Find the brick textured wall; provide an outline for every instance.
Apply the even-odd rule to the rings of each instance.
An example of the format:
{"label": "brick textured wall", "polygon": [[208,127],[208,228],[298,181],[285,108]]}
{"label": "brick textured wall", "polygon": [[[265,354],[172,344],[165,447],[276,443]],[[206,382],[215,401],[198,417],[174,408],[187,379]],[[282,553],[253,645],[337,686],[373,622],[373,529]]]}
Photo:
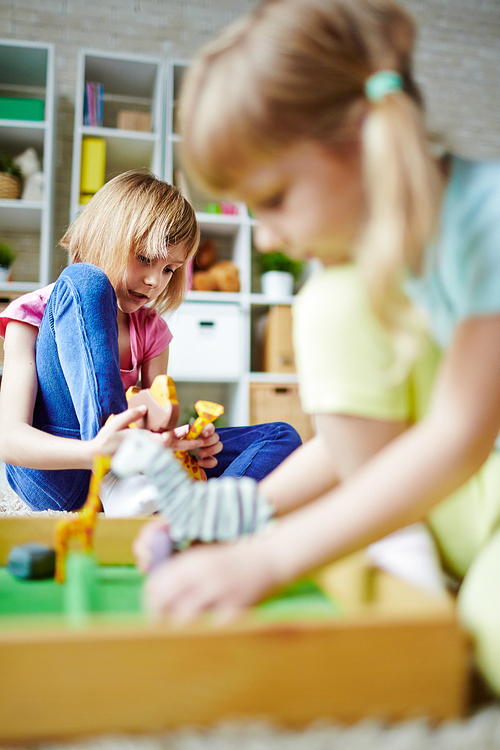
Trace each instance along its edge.
{"label": "brick textured wall", "polygon": [[[181,58],[188,58],[226,23],[248,11],[256,4],[255,0],[0,0],[0,37],[54,43],[56,51],[57,120],[55,176],[55,240],[60,237],[68,222],[71,156],[76,70],[76,52],[79,47]],[[417,75],[426,96],[430,126],[444,136],[456,151],[466,156],[480,158],[500,158],[500,0],[402,0],[420,26],[415,60]],[[66,259],[56,251],[53,272],[56,276]]]}

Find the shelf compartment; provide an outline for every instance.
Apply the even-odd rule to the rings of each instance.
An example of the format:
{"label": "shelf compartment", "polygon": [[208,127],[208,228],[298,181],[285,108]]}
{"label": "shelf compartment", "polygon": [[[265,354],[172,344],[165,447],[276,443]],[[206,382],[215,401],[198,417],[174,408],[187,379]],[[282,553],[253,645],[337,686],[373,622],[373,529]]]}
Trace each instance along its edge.
{"label": "shelf compartment", "polygon": [[[106,144],[105,182],[124,172],[135,169],[148,169],[158,176],[162,176],[163,142],[163,96],[164,64],[160,59],[131,54],[111,53],[93,50],[81,49],[78,56],[78,68],[75,107],[75,116],[70,214],[70,221],[74,220],[83,207],[80,203],[80,187],[82,139],[88,136],[102,138]],[[85,85],[90,82],[103,85],[103,126],[84,126],[84,107]],[[123,110],[138,113],[147,113],[150,117],[150,131],[118,128],[118,114]]]}
{"label": "shelf compartment", "polygon": [[23,231],[31,233],[40,230],[41,218],[41,214],[43,206],[42,202],[32,202],[19,200],[0,200],[0,233],[3,231]]}
{"label": "shelf compartment", "polygon": [[32,45],[28,42],[18,42],[2,40],[0,44],[0,89],[5,90],[24,92],[27,88],[31,90],[38,88],[45,92],[47,71],[49,63],[48,48]]}
{"label": "shelf compartment", "polygon": [[148,61],[139,57],[121,57],[89,52],[85,58],[84,85],[90,82],[103,84],[103,124],[107,127],[116,127],[119,110],[125,109],[140,113],[148,113],[151,117],[151,129],[157,132],[159,123],[155,111],[157,107],[158,77],[159,63],[153,60]]}
{"label": "shelf compartment", "polygon": [[275,372],[280,378],[284,375],[295,375],[295,365],[293,353],[291,322],[291,305],[252,305],[250,311],[251,333],[251,373],[266,373]]}
{"label": "shelf compartment", "polygon": [[36,123],[29,121],[0,120],[0,150],[4,153],[14,157],[18,155],[28,147],[34,147],[39,155],[43,160],[43,155],[45,132],[45,122]]}
{"label": "shelf compartment", "polygon": [[128,170],[141,168],[152,169],[158,137],[153,134],[139,132],[132,134],[128,131],[123,131],[101,128],[82,128],[82,136],[89,136],[102,138],[106,143],[106,181],[119,174]]}

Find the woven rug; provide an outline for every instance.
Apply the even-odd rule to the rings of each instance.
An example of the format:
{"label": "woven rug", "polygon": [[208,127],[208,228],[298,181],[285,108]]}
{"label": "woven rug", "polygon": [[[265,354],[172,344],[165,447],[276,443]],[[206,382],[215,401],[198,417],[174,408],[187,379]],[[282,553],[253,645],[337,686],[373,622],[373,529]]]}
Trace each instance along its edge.
{"label": "woven rug", "polygon": [[[261,722],[237,723],[222,723],[208,729],[186,727],[180,730],[152,736],[102,736],[73,742],[26,744],[12,748],[0,744],[2,748],[10,750],[69,750],[500,750],[500,703],[492,699],[480,681],[473,691],[474,695],[470,715],[460,720],[447,721],[434,725],[425,719],[389,724],[368,719],[349,727],[337,725],[329,722],[318,722],[302,730],[291,730]],[[27,515],[33,513],[7,485],[3,476],[0,472],[0,514]],[[45,514],[59,515],[48,510]]]}

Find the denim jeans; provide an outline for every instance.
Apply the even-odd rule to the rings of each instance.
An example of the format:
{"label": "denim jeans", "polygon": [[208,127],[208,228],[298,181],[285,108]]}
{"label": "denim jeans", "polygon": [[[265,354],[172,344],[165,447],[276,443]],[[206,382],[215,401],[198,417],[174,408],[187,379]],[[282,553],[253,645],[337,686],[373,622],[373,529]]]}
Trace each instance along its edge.
{"label": "denim jeans", "polygon": [[281,422],[275,422],[250,426],[222,428],[217,430],[223,445],[223,451],[217,456],[218,464],[214,469],[205,470],[208,478],[223,476],[248,476],[258,481],[266,476],[301,444],[300,436],[291,425]]}
{"label": "denim jeans", "polygon": [[[33,417],[33,427],[57,436],[85,440],[93,439],[110,414],[117,414],[127,408],[124,388],[120,377],[119,362],[116,295],[105,273],[94,265],[79,263],[67,267],[57,280],[46,306],[36,343],[36,361],[38,388]],[[219,432],[224,448],[218,456],[218,466],[208,472],[209,476],[250,476],[260,481],[302,442],[293,427],[281,422],[249,427],[223,428]],[[6,474],[10,485],[32,510],[76,510],[82,506],[87,496],[90,474],[89,470],[38,470],[6,465]]]}

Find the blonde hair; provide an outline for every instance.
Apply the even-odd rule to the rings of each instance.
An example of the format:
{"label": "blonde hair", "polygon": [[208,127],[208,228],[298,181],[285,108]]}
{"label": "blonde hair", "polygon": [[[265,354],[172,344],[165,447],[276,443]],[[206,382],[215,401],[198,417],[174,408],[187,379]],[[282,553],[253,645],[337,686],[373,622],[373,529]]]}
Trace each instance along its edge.
{"label": "blonde hair", "polygon": [[[198,54],[184,81],[180,107],[184,159],[194,178],[207,190],[224,194],[235,191],[244,173],[306,138],[340,151],[360,142],[368,217],[355,253],[365,277],[373,308],[392,332],[410,340],[420,326],[402,289],[402,278],[406,270],[420,270],[424,246],[436,227],[442,189],[439,166],[430,152],[424,124],[422,100],[411,73],[411,57],[414,40],[414,25],[408,14],[389,0],[266,0],[247,17],[232,24]],[[365,80],[376,71],[389,69],[400,73],[404,88],[371,104],[365,94]]]}
{"label": "blonde hair", "polygon": [[106,183],[95,195],[64,234],[59,244],[68,251],[71,263],[84,262],[98,266],[105,272],[114,288],[124,279],[128,260],[131,252],[139,253],[152,260],[159,258],[168,260],[170,247],[183,243],[186,247],[186,262],[174,272],[166,290],[154,301],[154,306],[160,313],[178,308],[184,298],[187,290],[187,261],[195,255],[199,240],[199,229],[193,208],[174,186],[156,178],[151,172],[140,170],[133,170],[121,174]]}

